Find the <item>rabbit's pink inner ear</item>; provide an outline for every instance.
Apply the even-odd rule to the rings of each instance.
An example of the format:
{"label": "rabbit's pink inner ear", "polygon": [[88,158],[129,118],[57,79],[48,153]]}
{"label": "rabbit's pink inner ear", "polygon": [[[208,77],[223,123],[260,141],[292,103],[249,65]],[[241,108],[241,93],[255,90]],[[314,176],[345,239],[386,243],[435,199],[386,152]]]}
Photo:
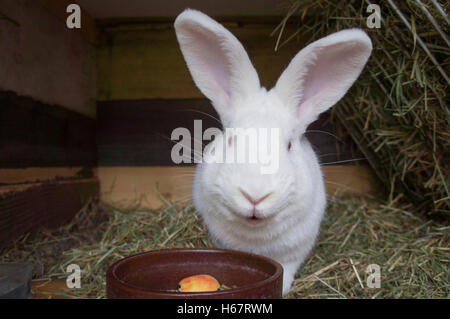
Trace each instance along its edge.
{"label": "rabbit's pink inner ear", "polygon": [[224,105],[229,105],[231,92],[229,68],[229,63],[225,54],[222,49],[219,37],[212,32],[206,29],[195,28],[195,26],[185,29],[182,33],[182,41],[185,48],[183,51],[189,68],[196,84],[205,95],[210,99]]}
{"label": "rabbit's pink inner ear", "polygon": [[[298,105],[298,115],[300,118],[304,116],[311,116],[313,112],[318,115],[326,110],[340,100],[359,74],[361,67],[361,52],[357,44],[352,45],[348,43],[339,43],[331,46],[321,47],[316,48],[315,57],[313,62],[307,66],[308,70],[303,80],[303,89],[302,96]],[[308,108],[316,108],[313,110]]]}

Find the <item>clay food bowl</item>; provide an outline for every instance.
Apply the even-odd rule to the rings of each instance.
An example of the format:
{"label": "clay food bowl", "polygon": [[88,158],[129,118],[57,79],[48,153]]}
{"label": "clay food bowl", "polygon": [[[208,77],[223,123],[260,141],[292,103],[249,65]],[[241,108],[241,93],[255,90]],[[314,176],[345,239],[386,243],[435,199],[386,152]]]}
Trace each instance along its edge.
{"label": "clay food bowl", "polygon": [[[282,298],[282,280],[283,270],[280,264],[268,258],[261,256],[238,251],[217,249],[167,249],[147,252],[127,257],[116,262],[109,267],[106,277],[107,281],[107,298],[177,298],[181,299],[194,298],[225,298],[229,299],[240,298],[248,299],[277,298]],[[179,282],[184,278],[199,274],[208,274],[216,278],[220,283],[233,288],[211,292],[180,292],[176,291]]]}

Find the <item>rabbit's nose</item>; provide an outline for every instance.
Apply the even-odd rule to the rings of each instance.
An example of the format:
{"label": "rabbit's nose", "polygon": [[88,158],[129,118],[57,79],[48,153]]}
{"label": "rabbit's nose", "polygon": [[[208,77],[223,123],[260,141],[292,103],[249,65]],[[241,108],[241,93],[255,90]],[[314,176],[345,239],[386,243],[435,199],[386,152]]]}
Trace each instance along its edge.
{"label": "rabbit's nose", "polygon": [[251,204],[255,206],[257,205],[268,197],[273,193],[271,192],[270,192],[266,194],[258,199],[256,199],[250,195],[241,188],[239,188],[239,190],[243,195]]}

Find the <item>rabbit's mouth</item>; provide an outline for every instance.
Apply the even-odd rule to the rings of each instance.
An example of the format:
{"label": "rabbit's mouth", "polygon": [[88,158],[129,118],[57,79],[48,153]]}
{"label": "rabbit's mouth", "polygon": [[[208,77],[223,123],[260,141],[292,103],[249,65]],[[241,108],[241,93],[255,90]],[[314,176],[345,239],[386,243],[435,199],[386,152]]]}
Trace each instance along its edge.
{"label": "rabbit's mouth", "polygon": [[248,223],[252,225],[257,225],[264,221],[265,219],[265,217],[261,215],[257,209],[253,209],[252,214],[251,216],[245,218]]}
{"label": "rabbit's mouth", "polygon": [[250,216],[252,217],[248,217],[246,218],[247,222],[253,225],[257,225],[261,223],[263,220],[263,218],[259,218],[254,215]]}
{"label": "rabbit's mouth", "polygon": [[255,226],[265,224],[266,221],[272,217],[270,216],[266,216],[262,215],[260,211],[256,209],[254,209],[249,212],[240,211],[232,208],[228,205],[224,205],[228,210],[229,212],[240,220],[244,219],[248,225]]}

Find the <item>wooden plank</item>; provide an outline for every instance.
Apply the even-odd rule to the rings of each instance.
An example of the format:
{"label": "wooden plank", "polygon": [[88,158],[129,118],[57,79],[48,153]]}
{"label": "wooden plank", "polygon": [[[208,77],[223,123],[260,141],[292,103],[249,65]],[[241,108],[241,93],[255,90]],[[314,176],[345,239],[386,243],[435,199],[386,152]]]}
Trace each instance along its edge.
{"label": "wooden plank", "polygon": [[327,192],[327,194],[331,196],[337,194],[337,193],[342,194],[346,193],[361,196],[371,196],[375,191],[379,182],[371,167],[367,164],[360,165],[332,165],[322,166]]}
{"label": "wooden plank", "polygon": [[[98,44],[98,39],[100,32],[96,25],[95,21],[89,14],[89,13],[80,6],[81,10],[81,28],[76,30],[80,32],[85,40],[90,43],[95,45]],[[39,0],[42,6],[43,6],[54,15],[58,18],[65,24],[68,16],[69,15],[66,11],[68,5],[76,2],[68,0]]]}
{"label": "wooden plank", "polygon": [[0,167],[5,168],[31,167],[78,166],[86,166],[93,167],[97,165],[96,131],[96,120],[81,114],[56,105],[48,105],[27,97],[18,96],[13,92],[0,90]]}
{"label": "wooden plank", "polygon": [[[130,207],[141,208],[157,208],[162,206],[161,196],[170,201],[184,201],[189,200],[191,193],[191,186],[195,167],[107,167],[101,166],[98,171],[100,183],[101,199],[106,202],[119,207],[130,208]],[[373,193],[377,181],[368,165],[364,165],[359,167],[352,165],[347,166],[337,165],[323,167],[323,171],[326,182],[327,193],[332,196],[337,192],[365,196]]]}
{"label": "wooden plank", "polygon": [[[122,24],[112,27],[105,27],[106,36],[98,51],[98,75],[97,79],[98,99],[102,101],[108,100],[170,98],[199,98],[203,96],[195,86],[189,73],[179,48],[172,23],[141,23],[139,24]],[[305,45],[307,37],[291,41],[276,52],[274,50],[276,38],[269,36],[278,23],[274,21],[268,23],[266,22],[242,24],[238,22],[225,24],[242,42],[246,48],[252,61],[259,72],[262,85],[266,87],[272,87],[293,56]],[[297,29],[289,24],[284,31],[285,37],[289,36]]]}
{"label": "wooden plank", "polygon": [[[100,28],[109,29],[116,27],[122,27],[126,25],[172,24],[174,23],[176,16],[149,16],[147,17],[125,17],[103,18],[96,19],[97,24]],[[218,22],[227,26],[231,25],[238,25],[242,27],[246,25],[267,25],[276,26],[281,22],[285,15],[267,15],[261,16],[255,15],[251,16],[247,15],[220,15],[211,17]],[[295,19],[289,19],[286,24],[290,29],[299,24]]]}
{"label": "wooden plank", "polygon": [[[99,165],[104,166],[163,166],[174,165],[171,159],[171,150],[175,143],[170,139],[173,129],[180,127],[187,128],[191,133],[191,146],[194,142],[194,120],[202,120],[202,134],[207,129],[213,127],[221,128],[218,116],[208,100],[204,99],[152,99],[150,100],[135,100],[107,101],[99,102],[97,111],[98,129],[97,136]],[[308,129],[307,136],[318,153],[322,163],[334,162],[351,159],[358,156],[355,145],[350,138],[337,139],[335,129],[329,122],[329,114],[325,113],[314,123]]]}
{"label": "wooden plank", "polygon": [[130,101],[110,101],[98,103],[98,140],[99,165],[106,166],[144,166],[175,165],[171,160],[171,150],[174,144],[170,139],[172,130],[178,127],[184,127],[194,133],[194,119],[201,119],[203,128],[217,127],[221,124],[214,119],[219,117],[206,99],[191,99],[189,100],[152,100]]}
{"label": "wooden plank", "polygon": [[0,168],[0,191],[2,186],[9,185],[19,185],[40,183],[53,180],[64,180],[96,177],[97,168],[81,167],[29,167],[25,168]]}
{"label": "wooden plank", "polygon": [[31,287],[32,293],[30,297],[32,299],[72,299],[77,297],[70,298],[71,289],[68,288],[65,280],[59,279],[52,280],[45,278],[47,279],[40,279],[32,280]]}
{"label": "wooden plank", "polygon": [[27,185],[25,189],[19,190],[13,186],[5,186],[1,187],[0,198],[0,245],[4,245],[21,236],[27,233],[32,232],[42,227],[47,228],[55,228],[61,226],[69,221],[83,206],[90,199],[98,196],[99,184],[96,178],[69,181],[57,181],[33,185]]}
{"label": "wooden plank", "polygon": [[95,48],[84,40],[81,33],[67,28],[66,24],[53,15],[38,1],[31,1],[0,1],[0,12],[13,22],[0,21],[1,38],[0,43],[0,89],[13,91],[22,96],[28,96],[51,105],[58,105],[95,119],[96,83],[96,59]]}
{"label": "wooden plank", "polygon": [[157,208],[161,206],[160,195],[168,200],[173,201],[184,200],[190,198],[193,167],[112,167],[100,166],[98,170],[100,185],[100,196],[101,200],[119,207],[136,207]]}

